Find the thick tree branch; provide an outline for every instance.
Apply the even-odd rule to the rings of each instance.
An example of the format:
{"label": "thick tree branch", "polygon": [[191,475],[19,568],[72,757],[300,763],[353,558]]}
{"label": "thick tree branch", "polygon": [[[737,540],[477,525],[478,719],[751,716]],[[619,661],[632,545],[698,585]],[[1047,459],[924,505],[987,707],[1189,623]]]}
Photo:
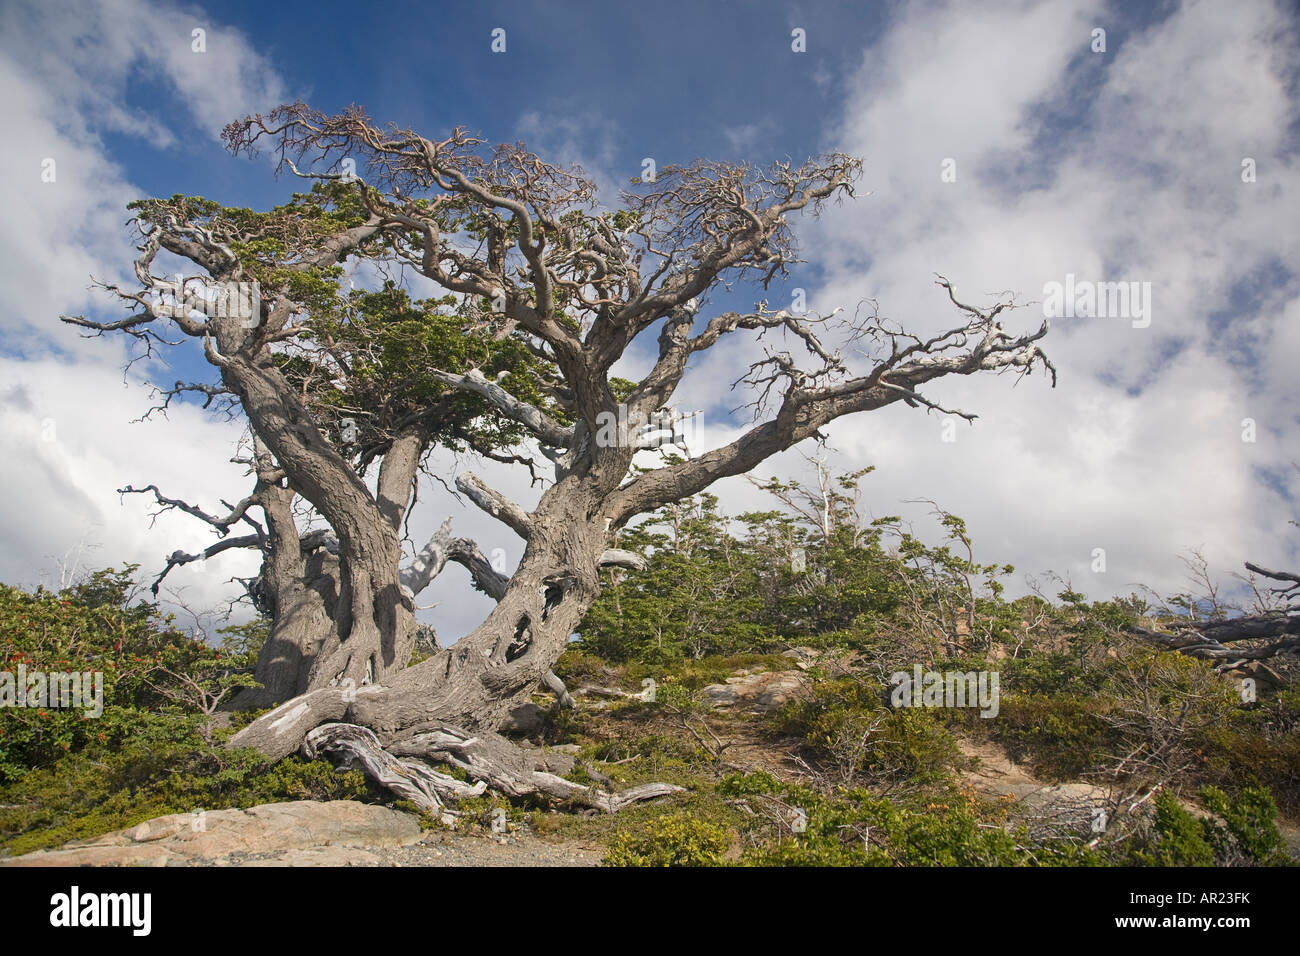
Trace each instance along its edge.
{"label": "thick tree branch", "polygon": [[[782,403],[774,418],[752,428],[730,444],[687,461],[645,473],[613,493],[609,511],[617,525],[653,508],[697,494],[719,479],[745,473],[770,456],[818,434],[820,428],[834,419],[857,412],[874,410],[900,400],[943,410],[943,406],[920,395],[918,386],[946,375],[1019,368],[1023,375],[1039,365],[1055,378],[1055,369],[1036,343],[1049,331],[1045,321],[1035,333],[1014,336],[1004,331],[995,318],[1006,307],[1003,303],[985,313],[951,299],[971,319],[966,324],[926,340],[883,329],[877,322],[856,330],[858,336],[873,336],[888,343],[891,352],[879,358],[871,373],[836,382],[826,380],[843,371],[843,365],[823,346],[809,327],[799,323],[797,333],[815,355],[833,358],[816,374],[801,373],[788,356],[771,356],[773,374],[748,379],[768,391],[784,379],[785,387]],[[728,315],[712,322],[703,335],[706,342],[739,327],[768,328],[787,324],[787,314],[760,312],[749,317]],[[680,335],[662,351],[673,362],[682,348]],[[939,282],[952,297],[951,286],[941,276]]]}
{"label": "thick tree branch", "polygon": [[522,508],[485,484],[473,474],[465,473],[456,478],[456,488],[481,509],[504,523],[526,540],[532,535],[532,519]]}
{"label": "thick tree branch", "polygon": [[557,448],[567,447],[572,442],[573,432],[572,426],[563,426],[537,408],[515,397],[495,382],[490,381],[476,368],[462,375],[435,370],[430,371],[431,376],[444,383],[459,389],[482,396],[492,402],[504,416],[525,426],[538,438],[549,446]]}
{"label": "thick tree branch", "polygon": [[[1300,609],[1288,603],[1283,609],[1219,620],[1191,620],[1168,623],[1171,633],[1132,625],[1125,630],[1150,643],[1197,658],[1222,661],[1229,665],[1255,660],[1263,660],[1300,649]],[[1276,594],[1288,596],[1300,586],[1300,575],[1272,570],[1247,562],[1245,566],[1249,571],[1277,581],[1292,582],[1283,587],[1273,589]],[[1248,647],[1234,646],[1238,642],[1252,642]]]}

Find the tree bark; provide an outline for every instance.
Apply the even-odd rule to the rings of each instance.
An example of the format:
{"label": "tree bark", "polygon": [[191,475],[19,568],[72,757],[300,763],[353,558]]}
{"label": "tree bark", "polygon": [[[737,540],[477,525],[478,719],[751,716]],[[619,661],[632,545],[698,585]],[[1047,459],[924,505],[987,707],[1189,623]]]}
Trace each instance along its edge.
{"label": "tree bark", "polygon": [[[567,803],[613,813],[635,803],[683,791],[683,787],[661,783],[646,784],[619,792],[607,792],[569,781],[558,775],[572,769],[572,760],[557,755],[523,751],[505,739],[487,732],[468,733],[459,728],[441,724],[394,746],[384,749],[371,731],[351,724],[333,723],[315,728],[306,738],[303,752],[310,758],[326,753],[341,755],[340,767],[358,764],[371,779],[416,804],[423,811],[440,816],[446,798],[457,800],[479,795],[488,787],[511,797],[545,796]],[[447,763],[460,769],[477,782],[473,787],[431,769],[425,761]]]}
{"label": "tree bark", "polygon": [[355,687],[318,687],[254,721],[231,739],[231,746],[252,746],[277,759],[296,751],[311,728],[329,720],[359,723],[374,730],[384,745],[405,740],[443,722],[472,731],[494,731],[544,681],[599,592],[598,568],[610,542],[603,515],[590,516],[594,477],[572,477],[548,490],[530,520],[529,537],[522,560],[494,609],[479,627],[448,649],[391,676],[386,682]]}

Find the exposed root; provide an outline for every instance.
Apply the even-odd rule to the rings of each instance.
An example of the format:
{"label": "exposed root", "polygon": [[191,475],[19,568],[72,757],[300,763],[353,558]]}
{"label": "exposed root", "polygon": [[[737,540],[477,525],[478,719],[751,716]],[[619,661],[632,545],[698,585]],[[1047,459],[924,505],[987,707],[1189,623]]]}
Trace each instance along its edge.
{"label": "exposed root", "polygon": [[348,723],[329,723],[316,728],[307,735],[302,746],[302,753],[310,760],[327,754],[340,755],[338,766],[347,769],[358,763],[369,778],[401,797],[410,800],[422,811],[441,818],[445,800],[457,800],[481,795],[487,788],[485,783],[477,783],[471,786],[451,776],[437,772],[424,763],[416,760],[399,760],[384,750],[375,734],[367,728]]}
{"label": "exposed root", "polygon": [[511,796],[544,795],[572,804],[597,808],[605,812],[616,812],[633,803],[683,791],[682,787],[661,783],[647,784],[616,793],[605,792],[569,781],[546,768],[546,764],[500,735],[486,733],[470,734],[458,728],[444,726],[412,736],[391,748],[395,753],[446,762],[462,769],[473,779],[485,782],[495,790]]}
{"label": "exposed root", "polygon": [[[572,760],[557,755],[525,751],[503,737],[492,733],[471,734],[459,728],[446,725],[405,738],[384,748],[371,730],[353,724],[331,723],[313,729],[303,743],[303,754],[310,759],[327,753],[343,755],[343,766],[360,765],[369,778],[415,804],[422,810],[441,816],[445,801],[480,795],[489,787],[510,797],[547,796],[571,805],[591,807],[611,814],[635,803],[683,791],[684,787],[663,783],[650,783],[618,792],[607,792],[566,780],[558,774],[572,769]],[[472,786],[433,770],[425,761],[460,767],[476,783]]]}

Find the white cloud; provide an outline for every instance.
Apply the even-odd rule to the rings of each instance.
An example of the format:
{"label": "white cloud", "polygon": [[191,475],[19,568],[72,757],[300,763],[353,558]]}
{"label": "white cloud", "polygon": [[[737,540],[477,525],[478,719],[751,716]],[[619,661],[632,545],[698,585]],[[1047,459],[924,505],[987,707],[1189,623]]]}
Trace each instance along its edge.
{"label": "white cloud", "polygon": [[640,174],[640,167],[630,171],[621,171],[616,168],[617,141],[621,131],[616,120],[601,117],[574,104],[556,105],[545,112],[534,109],[522,111],[516,123],[514,134],[531,151],[554,165],[562,167],[579,166],[586,177],[596,185],[596,201],[603,207],[615,208],[630,176]]}
{"label": "white cloud", "polygon": [[[1287,96],[1288,36],[1295,31],[1270,4],[1186,4],[1141,34],[1110,37],[1109,63],[1073,125],[1048,117],[1101,66],[1087,50],[1089,30],[1100,17],[1089,5],[1024,3],[993,10],[955,5],[899,21],[865,59],[829,147],[866,157],[862,188],[875,194],[831,210],[806,232],[808,255],[828,276],[815,298],[818,309],[876,297],[884,313],[922,331],[954,323],[955,312],[932,282],[936,270],[951,278],[964,299],[984,305],[987,292],[1006,289],[1040,300],[1045,282],[1078,279],[1151,281],[1155,316],[1146,330],[1115,319],[1058,319],[1044,345],[1062,374],[1054,393],[1038,375],[1018,383],[990,376],[935,382],[928,397],[981,414],[974,427],[959,425],[955,444],[941,443],[938,416],[900,408],[839,422],[830,431],[851,465],[876,464],[867,493],[882,514],[898,510],[901,499],[925,496],[966,517],[985,558],[1072,574],[1076,587],[1100,599],[1142,581],[1167,592],[1184,584],[1176,553],[1202,545],[1213,569],[1225,575],[1246,560],[1294,562],[1296,536],[1284,525],[1292,507],[1255,469],[1286,476],[1293,502],[1300,483],[1286,465],[1295,456],[1296,420],[1286,397],[1295,376],[1283,349],[1294,347],[1298,283],[1265,294],[1259,306],[1240,304],[1240,288],[1273,263],[1296,261],[1299,182],[1286,138],[1297,108]],[[1241,418],[1253,415],[1262,423],[1257,444],[1241,442]],[[1042,321],[1042,307],[1030,306],[1009,321],[1026,329]],[[1106,577],[1088,571],[1093,547],[1107,548]],[[1263,361],[1244,364],[1234,349],[1255,340]],[[1258,160],[1259,183],[1240,181],[1243,156]],[[944,158],[957,161],[957,182],[939,180]],[[1016,164],[1034,171],[1034,188],[1021,188]]]}
{"label": "white cloud", "polygon": [[[54,359],[24,361],[2,358],[0,368],[0,483],[8,505],[0,514],[0,581],[12,584],[57,586],[62,556],[84,544],[83,568],[138,563],[146,573],[160,570],[167,554],[178,548],[194,553],[218,540],[210,529],[190,516],[172,512],[161,515],[151,529],[151,514],[158,510],[151,495],[117,495],[117,488],[157,484],[167,496],[185,499],[214,514],[223,511],[220,500],[247,484],[242,467],[225,462],[218,450],[233,449],[242,429],[236,423],[216,424],[193,406],[176,406],[167,417],[134,422],[151,403],[143,385],[123,383],[121,371],[106,365],[79,364],[71,375],[68,366]],[[209,561],[202,575],[191,566],[173,572],[165,586],[184,589],[185,600],[199,610],[207,610],[241,592],[239,587],[225,584],[233,576],[255,573],[258,563],[252,553],[228,552]]]}
{"label": "white cloud", "polygon": [[[97,5],[6,5],[0,13],[0,97],[5,105],[6,148],[0,152],[0,205],[6,210],[0,229],[0,339],[8,354],[0,360],[0,488],[7,504],[0,519],[0,581],[57,584],[58,561],[84,541],[83,567],[131,561],[156,572],[172,549],[206,546],[214,539],[193,518],[166,515],[151,532],[146,501],[135,497],[119,504],[116,487],[156,482],[168,493],[219,509],[218,499],[245,485],[239,469],[222,461],[239,430],[188,407],[175,409],[169,421],[131,424],[152,404],[136,378],[124,387],[125,347],[114,338],[87,340],[57,320],[60,314],[122,315],[104,293],[88,290],[92,277],[113,282],[129,275],[132,250],[123,223],[126,203],[143,195],[112,156],[105,138],[124,134],[155,145],[164,161],[175,161],[195,127],[214,147],[222,124],[247,112],[263,110],[283,98],[281,80],[248,41],[200,12],[138,0]],[[230,555],[211,561],[204,576],[183,568],[168,580],[200,609],[239,592],[221,583],[233,573],[248,573],[248,555]],[[128,105],[128,86],[143,74],[173,93],[181,109],[172,115]],[[206,27],[206,53],[192,52],[191,30]],[[48,159],[53,160],[53,181],[43,181]]]}

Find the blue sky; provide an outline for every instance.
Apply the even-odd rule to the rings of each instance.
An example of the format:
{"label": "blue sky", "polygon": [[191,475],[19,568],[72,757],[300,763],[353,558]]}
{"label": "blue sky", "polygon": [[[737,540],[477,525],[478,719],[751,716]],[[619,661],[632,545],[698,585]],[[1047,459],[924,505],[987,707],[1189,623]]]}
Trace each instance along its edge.
{"label": "blue sky", "polygon": [[[657,3],[649,7],[596,3],[285,4],[233,3],[212,6],[209,18],[212,47],[221,42],[221,29],[242,31],[283,80],[286,92],[328,112],[359,102],[379,118],[430,131],[464,124],[498,142],[534,134],[533,115],[565,117],[568,135],[580,146],[599,149],[615,167],[639,173],[641,157],[653,154],[668,162],[702,155],[750,160],[753,135],[744,136],[746,127],[761,128],[765,154],[804,155],[826,138],[822,118],[835,108],[835,77],[855,67],[890,13],[858,3],[825,3],[804,15],[778,3],[724,2],[713,4]],[[146,188],[159,192],[218,186],[249,198],[273,199],[274,191],[259,171],[236,168],[202,141],[186,150],[194,164],[182,168],[128,136],[108,140]],[[142,68],[131,80],[129,94],[136,104],[185,116],[176,94]],[[798,25],[809,31],[810,56],[792,56],[790,31]],[[506,29],[508,50],[502,55],[490,50],[492,29]],[[189,133],[207,133],[186,116]]]}
{"label": "blue sky", "polygon": [[[298,97],[327,112],[357,102],[375,117],[435,135],[462,124],[496,142],[522,140],[551,161],[582,163],[609,202],[649,156],[660,165],[701,157],[760,162],[841,150],[865,159],[858,200],[794,223],[806,260],[770,298],[802,288],[820,312],[875,298],[883,313],[923,332],[954,324],[932,274],[943,272],[969,300],[1014,290],[1020,327],[1041,323],[1045,284],[1066,279],[1151,283],[1151,325],[1098,317],[1057,320],[1045,346],[1062,372],[1059,386],[987,376],[942,383],[931,396],[982,416],[945,442],[940,416],[898,407],[832,427],[835,467],[878,466],[863,490],[872,514],[905,514],[925,530],[923,496],[968,518],[981,559],[1012,562],[1025,573],[1058,572],[1098,599],[1146,583],[1166,593],[1184,586],[1178,554],[1197,546],[1222,578],[1249,561],[1295,567],[1300,456],[1294,366],[1300,343],[1299,221],[1300,29],[1291,4],[1036,2],[902,4],[717,2],[606,3],[203,4],[134,0],[82,5],[16,1],[0,11],[0,102],[10,140],[0,159],[0,489],[10,506],[0,518],[0,581],[55,583],[70,552],[92,565],[137,561],[152,571],[172,549],[208,543],[204,530],[171,515],[151,526],[142,501],[119,502],[115,487],[150,481],[209,506],[242,496],[241,470],[227,462],[241,429],[186,407],[152,423],[132,424],[151,404],[143,381],[208,375],[192,351],[123,371],[125,344],[81,339],[56,321],[59,313],[118,314],[88,279],[129,277],[126,201],[183,192],[256,208],[282,201],[298,183],[273,177],[269,161],[230,157],[218,142],[224,122]],[[700,442],[730,441],[744,420],[727,412],[742,400],[722,390],[759,352],[740,340],[697,362],[678,395],[680,408],[702,408]],[[450,513],[461,528],[518,559],[518,541],[431,487],[413,531],[416,545]],[[484,610],[452,570],[423,599],[444,636],[462,634]],[[234,595],[228,577],[250,570],[233,556],[202,574],[177,573],[187,599],[206,608]],[[720,490],[733,511],[767,504],[739,478]],[[741,287],[707,301],[705,311],[753,305],[757,292]],[[806,476],[806,461],[792,451],[762,472]],[[527,501],[527,481],[473,466]],[[57,182],[40,181],[44,159],[57,160]],[[506,30],[506,53],[490,50],[495,28]],[[806,53],[791,50],[793,29],[806,31]],[[205,29],[206,51],[192,51],[192,29]],[[1095,571],[1095,549],[1107,551],[1107,571]],[[1255,422],[1256,441],[1242,441],[1245,419]],[[1244,183],[1241,163],[1249,157],[1257,177]],[[1095,29],[1105,29],[1105,51],[1093,50]]]}

